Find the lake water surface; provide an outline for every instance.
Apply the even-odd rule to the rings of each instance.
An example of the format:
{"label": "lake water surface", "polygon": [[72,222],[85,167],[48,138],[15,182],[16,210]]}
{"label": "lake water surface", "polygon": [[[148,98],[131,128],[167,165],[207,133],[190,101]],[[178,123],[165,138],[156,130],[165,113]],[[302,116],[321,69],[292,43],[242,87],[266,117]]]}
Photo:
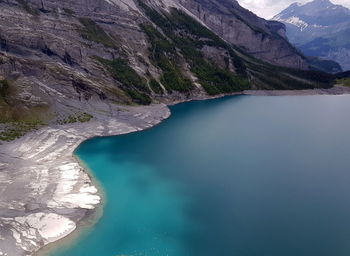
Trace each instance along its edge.
{"label": "lake water surface", "polygon": [[235,96],[221,99],[181,104],[171,107],[173,116],[156,127],[146,131],[115,137],[96,138],[83,143],[76,152],[77,156],[88,165],[104,189],[107,197],[103,216],[93,228],[74,243],[53,253],[54,256],[262,256],[350,256],[350,96],[295,96],[271,97]]}

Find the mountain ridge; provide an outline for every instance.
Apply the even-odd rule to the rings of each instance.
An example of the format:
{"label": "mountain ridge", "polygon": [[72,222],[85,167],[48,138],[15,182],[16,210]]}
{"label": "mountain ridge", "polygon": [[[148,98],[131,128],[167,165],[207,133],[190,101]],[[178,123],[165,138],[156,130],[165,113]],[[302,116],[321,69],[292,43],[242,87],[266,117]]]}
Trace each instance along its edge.
{"label": "mountain ridge", "polygon": [[323,59],[329,59],[340,63],[344,70],[350,69],[349,57],[350,55],[350,37],[348,30],[350,27],[350,10],[342,5],[336,5],[328,0],[317,0],[302,4],[294,3],[274,17],[273,19],[285,23],[287,30],[287,36],[291,42],[297,46],[305,55],[321,57]]}
{"label": "mountain ridge", "polygon": [[[10,0],[1,2],[0,18],[2,22],[0,26],[0,78],[9,86],[3,88],[3,96],[0,102],[2,110],[1,122],[23,120],[40,123],[57,122],[81,115],[81,105],[85,105],[95,98],[103,103],[111,102],[119,104],[149,104],[153,102],[189,99],[197,95],[229,93],[246,89],[291,89],[310,88],[330,85],[313,80],[316,76],[290,69],[309,69],[307,61],[284,37],[284,27],[280,23],[265,21],[239,6],[236,1],[196,0],[159,1],[153,0],[146,1],[118,0],[79,1],[27,0]],[[277,67],[272,64],[284,62],[286,67]],[[164,24],[172,27],[173,31],[167,30]],[[156,19],[164,21],[159,24]]]}

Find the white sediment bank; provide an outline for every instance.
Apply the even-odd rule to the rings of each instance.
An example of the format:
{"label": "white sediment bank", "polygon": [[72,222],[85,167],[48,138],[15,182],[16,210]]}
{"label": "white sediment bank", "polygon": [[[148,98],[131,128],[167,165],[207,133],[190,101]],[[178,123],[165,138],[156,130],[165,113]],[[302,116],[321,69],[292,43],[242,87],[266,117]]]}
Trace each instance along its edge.
{"label": "white sediment bank", "polygon": [[82,141],[95,136],[105,136],[123,134],[150,128],[169,116],[170,112],[166,105],[159,104],[145,107],[121,107],[116,106],[112,116],[96,113],[94,119],[87,123],[78,123],[66,125],[48,126],[26,135],[22,138],[10,143],[6,143],[0,146],[0,255],[14,256],[19,255],[31,255],[46,244],[59,240],[75,230],[77,223],[99,204],[101,199],[96,188],[92,183],[91,179],[73,156],[74,151]]}
{"label": "white sediment bank", "polygon": [[[101,199],[96,187],[92,183],[91,179],[73,156],[74,151],[82,141],[95,136],[106,136],[124,134],[149,128],[159,123],[171,115],[167,105],[160,104],[144,107],[132,107],[110,106],[107,114],[103,111],[95,112],[93,120],[87,123],[78,123],[66,125],[52,125],[31,133],[13,142],[0,145],[0,255],[14,256],[21,255],[31,255],[45,245],[58,240],[75,230],[77,224],[91,211],[99,204]],[[247,91],[235,94],[258,95],[317,95],[324,94],[331,95],[350,94],[350,88],[338,86],[331,89],[325,90],[321,89],[296,91]]]}

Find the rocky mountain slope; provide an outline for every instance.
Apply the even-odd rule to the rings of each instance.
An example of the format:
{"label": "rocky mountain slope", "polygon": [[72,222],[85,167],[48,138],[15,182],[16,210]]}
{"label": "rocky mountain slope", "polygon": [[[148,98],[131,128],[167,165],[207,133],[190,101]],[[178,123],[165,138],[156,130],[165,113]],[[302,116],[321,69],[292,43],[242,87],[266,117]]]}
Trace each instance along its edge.
{"label": "rocky mountain slope", "polygon": [[336,5],[328,0],[315,0],[303,5],[296,3],[293,4],[273,18],[273,19],[284,23],[287,28],[287,35],[291,42],[297,46],[306,56],[317,56],[326,59],[334,60],[340,64],[344,70],[350,69],[350,10],[340,5]]}
{"label": "rocky mountain slope", "polygon": [[302,69],[307,69],[307,64],[305,60],[285,39],[285,27],[280,23],[272,21],[268,21],[261,18],[240,6],[237,1],[229,0],[203,0],[189,1],[183,0],[181,2],[184,7],[201,20],[211,29],[221,37],[230,43],[241,48],[247,53],[255,57],[277,65]]}
{"label": "rocky mountain slope", "polygon": [[[1,127],[8,131],[0,134],[2,139],[11,139],[34,127],[50,122],[63,123],[89,120],[90,115],[83,110],[92,98],[98,100],[105,104],[146,104],[159,101],[171,101],[238,91],[245,89],[297,89],[329,86],[329,79],[316,81],[313,79],[320,76],[306,72],[297,72],[288,68],[308,69],[307,61],[284,39],[284,27],[279,23],[266,21],[240,7],[236,1],[196,0],[149,0],[145,1],[129,0],[63,1],[43,0],[2,0],[0,5],[0,87]],[[8,127],[6,123],[15,121],[16,128]],[[270,64],[283,65],[287,68],[278,68]]]}

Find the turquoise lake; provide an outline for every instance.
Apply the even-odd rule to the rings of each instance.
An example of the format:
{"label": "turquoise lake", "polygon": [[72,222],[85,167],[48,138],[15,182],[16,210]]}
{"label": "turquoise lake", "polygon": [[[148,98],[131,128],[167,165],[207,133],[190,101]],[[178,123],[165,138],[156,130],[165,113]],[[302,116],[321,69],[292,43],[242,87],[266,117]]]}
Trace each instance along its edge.
{"label": "turquoise lake", "polygon": [[286,96],[276,97],[234,96],[220,99],[181,104],[171,107],[172,117],[154,128],[144,131],[121,136],[97,138],[84,142],[76,151],[77,156],[88,165],[105,190],[107,199],[103,216],[95,226],[74,243],[51,254],[55,256],[252,256],[350,256],[350,96]]}

